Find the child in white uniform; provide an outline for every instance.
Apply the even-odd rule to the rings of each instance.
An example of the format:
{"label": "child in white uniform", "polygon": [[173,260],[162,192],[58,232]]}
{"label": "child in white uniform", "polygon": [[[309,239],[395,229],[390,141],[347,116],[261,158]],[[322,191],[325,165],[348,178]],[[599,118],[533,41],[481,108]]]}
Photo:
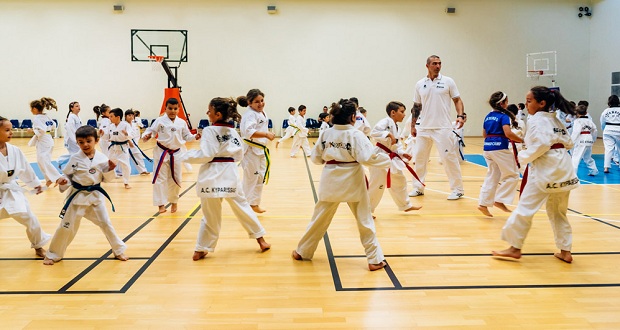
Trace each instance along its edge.
{"label": "child in white uniform", "polygon": [[531,227],[532,220],[536,212],[546,203],[546,212],[553,229],[556,246],[561,250],[553,256],[567,263],[571,263],[573,259],[571,252],[572,244],[572,230],[567,217],[567,213],[570,190],[577,188],[579,184],[579,180],[576,175],[567,150],[573,147],[573,143],[564,125],[552,111],[552,104],[557,109],[568,114],[574,114],[574,108],[560,93],[543,86],[532,87],[526,97],[527,109],[531,116],[527,123],[528,127],[525,138],[526,149],[518,153],[520,164],[529,164],[521,189],[521,196],[517,207],[512,213],[502,229],[502,239],[508,242],[511,246],[505,250],[492,252],[494,256],[520,259],[522,246]]}
{"label": "child in white uniform", "polygon": [[319,128],[319,137],[326,129],[330,128],[329,121],[330,123],[330,117],[328,113],[321,113],[319,116],[319,121],[321,122],[321,126]]}
{"label": "child in white uniform", "polygon": [[611,161],[616,151],[620,149],[620,101],[619,97],[615,95],[611,95],[608,99],[608,108],[603,111],[600,118],[601,126],[603,133],[603,143],[605,148],[604,165],[604,173],[608,173],[611,166]]}
{"label": "child in white uniform", "polygon": [[364,133],[365,136],[369,137],[372,129],[372,127],[364,114],[362,114],[359,110],[359,102],[357,98],[353,97],[348,100],[352,101],[355,105],[356,109],[356,116],[355,121],[353,126],[357,129]]}
{"label": "child in white uniform", "polygon": [[144,143],[154,136],[153,135],[157,134],[157,143],[154,149],[154,159],[157,165],[153,172],[153,205],[158,206],[158,212],[162,213],[166,212],[165,204],[171,203],[171,213],[176,212],[182,178],[182,173],[181,162],[175,159],[175,155],[181,148],[186,141],[192,141],[200,139],[200,134],[192,135],[185,120],[177,117],[179,109],[179,101],[175,98],[169,98],[166,102],[166,106],[165,115],[158,117],[151,126],[146,129],[142,136]]}
{"label": "child in white uniform", "polygon": [[54,182],[61,176],[57,169],[51,164],[51,156],[54,145],[54,142],[50,131],[57,129],[57,124],[47,115],[43,113],[44,109],[48,110],[53,109],[57,110],[56,102],[53,99],[44,97],[39,100],[35,100],[30,103],[31,111],[34,116],[33,121],[33,127],[34,135],[28,145],[31,146],[36,146],[37,163],[46,181],[46,186],[50,186]]}
{"label": "child in white uniform", "polygon": [[123,111],[119,108],[115,108],[109,112],[109,118],[111,122],[105,131],[102,138],[109,141],[108,156],[111,161],[120,166],[125,189],[130,189],[129,181],[131,174],[131,166],[129,162],[129,149],[134,146],[131,140],[133,131],[131,124],[126,121],[122,121],[123,115]]}
{"label": "child in white uniform", "polygon": [[297,116],[295,115],[296,109],[293,107],[288,107],[289,117],[287,121],[287,126],[285,130],[285,134],[276,142],[276,148],[278,148],[278,145],[282,142],[294,136],[299,130],[297,126],[296,121]]}
{"label": "child in white uniform", "polygon": [[386,188],[388,188],[391,196],[400,211],[408,212],[413,210],[417,210],[422,207],[414,207],[409,198],[407,191],[407,180],[404,174],[406,167],[406,162],[411,161],[411,155],[405,153],[398,138],[399,134],[397,124],[403,120],[405,115],[405,106],[401,102],[393,101],[386,106],[386,112],[388,116],[380,120],[374,127],[371,132],[371,136],[376,142],[375,153],[388,155],[391,159],[391,164],[389,168],[369,167],[369,186],[368,190],[371,208],[373,214],[380,201]]}
{"label": "child in white uniform", "polygon": [[125,121],[131,124],[131,131],[130,135],[133,146],[129,147],[129,155],[140,175],[148,175],[149,173],[146,168],[145,163],[145,159],[152,163],[152,161],[140,148],[137,143],[140,138],[140,126],[138,126],[138,121],[135,120],[135,112],[130,109],[125,111]]}
{"label": "child in white uniform", "polygon": [[241,136],[246,144],[244,156],[240,163],[243,170],[243,176],[242,183],[244,193],[254,212],[258,213],[262,213],[267,210],[260,208],[260,203],[264,184],[268,183],[270,163],[269,150],[266,145],[267,143],[275,138],[275,134],[269,131],[268,126],[269,119],[267,115],[264,111],[264,94],[258,89],[251,89],[246,96],[241,96],[236,99],[240,106],[249,108],[243,115],[240,124],[240,130]]}
{"label": "child in white uniform", "polygon": [[12,123],[7,119],[0,116],[0,219],[5,219],[10,217],[26,227],[26,234],[31,243],[31,248],[34,248],[37,256],[45,257],[45,251],[43,246],[50,240],[51,236],[43,231],[37,218],[32,212],[29,204],[23,193],[23,189],[17,182],[17,177],[38,194],[42,192],[42,188],[40,183],[33,170],[22,151],[18,148],[8,143],[12,137]]}
{"label": "child in white uniform", "polygon": [[309,130],[306,126],[306,121],[305,117],[307,110],[305,105],[300,105],[298,109],[299,114],[296,119],[296,125],[299,129],[298,133],[294,135],[293,139],[293,143],[291,147],[290,157],[295,157],[301,146],[306,156],[309,157],[311,152],[308,139],[308,134]]}
{"label": "child in white uniform", "polygon": [[[109,118],[109,113],[111,109],[108,105],[104,104],[100,106],[94,106],[93,110],[97,116],[98,124],[99,136],[102,137],[104,133],[107,129],[111,122]],[[99,141],[99,145],[101,150],[107,157],[108,151],[110,144],[106,139],[101,138]],[[101,116],[101,118],[98,117]]]}
{"label": "child in white uniform", "polygon": [[375,227],[371,212],[368,194],[365,188],[364,172],[361,165],[387,167],[391,164],[389,157],[384,153],[377,154],[366,136],[352,125],[355,121],[356,109],[354,103],[348,100],[340,100],[339,104],[333,103],[330,112],[334,126],[322,133],[312,151],[311,158],[312,162],[319,165],[325,164],[321,175],[319,192],[312,219],[292,256],[295,260],[312,259],[318,245],[327,230],[340,203],[345,201],[351,210],[357,222],[361,242],[364,247],[368,262],[368,267],[372,271],[385,267],[384,255],[376,237]]}
{"label": "child in white uniform", "polygon": [[58,158],[58,162],[59,168],[62,170],[68,161],[71,155],[80,151],[80,149],[76,142],[75,133],[78,128],[82,126],[82,123],[78,115],[81,109],[79,102],[71,102],[69,105],[69,111],[66,118],[64,140],[64,145],[68,152],[69,153]]}
{"label": "child in white uniform", "polygon": [[588,176],[594,176],[598,174],[598,170],[595,162],[592,156],[592,147],[597,138],[597,130],[596,126],[587,114],[587,107],[583,105],[579,105],[576,110],[577,112],[577,116],[573,122],[573,130],[571,136],[575,146],[572,152],[572,161],[575,171],[577,171],[580,161],[583,159],[589,170]]}
{"label": "child in white uniform", "polygon": [[513,202],[519,179],[519,174],[514,154],[510,147],[511,141],[522,142],[521,138],[514,134],[511,128],[517,126],[515,115],[507,110],[508,102],[508,96],[504,93],[499,91],[492,94],[489,100],[489,104],[493,109],[484,119],[482,135],[485,139],[483,148],[484,156],[488,168],[486,176],[480,191],[478,210],[488,217],[493,217],[488,208],[494,206],[505,212],[512,212],[505,206]]}
{"label": "child in white uniform", "polygon": [[212,125],[204,128],[200,142],[200,149],[191,151],[181,156],[182,160],[191,163],[202,164],[199,171],[196,191],[201,200],[203,215],[193,258],[195,261],[204,258],[209,252],[213,252],[218,242],[222,218],[222,198],[227,201],[236,217],[247,232],[250,238],[256,239],[262,252],[269,249],[271,245],[264,240],[265,231],[244,196],[238,175],[237,162],[241,160],[244,152],[241,138],[236,131],[232,122],[238,122],[242,116],[236,111],[237,104],[233,99],[215,98],[210,101],[207,114]]}
{"label": "child in white uniform", "polygon": [[60,215],[61,221],[52,239],[44,261],[44,265],[52,265],[63,258],[67,248],[74,238],[80,225],[82,216],[91,221],[101,229],[110,244],[116,259],[125,261],[129,259],[124,253],[126,246],[116,233],[109,218],[105,204],[110,198],[100,185],[103,182],[109,182],[115,179],[114,169],[116,165],[102,153],[97,151],[95,147],[98,139],[98,133],[96,129],[90,126],[82,126],[76,132],[76,140],[82,151],[72,155],[63,172],[65,176],[60,178],[57,182],[60,186],[60,191],[63,192],[68,189],[66,200]]}

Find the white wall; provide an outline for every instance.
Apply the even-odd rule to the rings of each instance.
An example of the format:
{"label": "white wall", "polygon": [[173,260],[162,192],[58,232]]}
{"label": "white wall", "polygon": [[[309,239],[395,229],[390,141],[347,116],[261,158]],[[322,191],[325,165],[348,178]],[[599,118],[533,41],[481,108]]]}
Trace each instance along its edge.
{"label": "white wall", "polygon": [[[103,102],[114,107],[141,109],[143,118],[153,118],[159,113],[167,80],[162,72],[153,72],[148,63],[130,62],[130,29],[189,29],[189,62],[182,65],[179,74],[185,103],[195,125],[204,115],[209,100],[216,96],[236,96],[244,94],[251,88],[260,88],[266,95],[266,110],[277,126],[287,117],[287,106],[307,105],[309,115],[315,118],[323,106],[342,97],[357,96],[373,124],[385,115],[385,104],[391,100],[401,100],[410,108],[414,83],[426,74],[425,61],[429,54],[439,54],[444,62],[442,72],[456,80],[469,116],[465,135],[480,135],[482,120],[490,108],[486,103],[491,93],[497,90],[505,91],[512,102],[522,102],[527,89],[535,83],[550,85],[548,78],[533,82],[525,76],[525,53],[554,50],[558,52],[558,84],[569,99],[587,99],[591,92],[590,57],[612,58],[590,50],[590,24],[598,24],[599,6],[619,7],[610,0],[598,3],[592,19],[577,19],[577,7],[588,1],[570,0],[475,0],[447,1],[425,0],[410,1],[296,0],[257,1],[253,0],[189,0],[176,2],[143,0],[109,1],[18,1],[0,0],[0,42],[2,49],[0,70],[2,107],[0,115],[20,119],[30,117],[28,102],[42,96],[54,97],[62,108],[55,118],[65,118],[68,103],[75,100],[82,104],[81,120],[93,118],[92,107]],[[121,14],[113,13],[112,6],[122,2],[126,10]],[[276,4],[279,11],[277,15],[268,15],[267,4]],[[446,6],[456,7],[456,15],[445,14]]]}
{"label": "white wall", "polygon": [[617,31],[620,31],[620,22],[617,17],[620,13],[620,1],[614,0],[605,0],[594,3],[591,20],[591,41],[589,45],[591,68],[589,84],[590,100],[589,113],[594,116],[594,122],[600,124],[599,119],[602,112],[607,106],[607,100],[611,93],[611,72],[620,72],[620,36]]}

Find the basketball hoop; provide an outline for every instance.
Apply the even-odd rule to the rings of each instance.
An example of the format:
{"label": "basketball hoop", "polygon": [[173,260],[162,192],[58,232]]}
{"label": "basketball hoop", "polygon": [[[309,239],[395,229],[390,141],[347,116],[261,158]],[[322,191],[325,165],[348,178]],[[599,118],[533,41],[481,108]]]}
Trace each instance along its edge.
{"label": "basketball hoop", "polygon": [[152,67],[153,72],[154,71],[158,71],[158,70],[161,66],[161,64],[164,60],[164,56],[150,55],[148,57]]}
{"label": "basketball hoop", "polygon": [[528,70],[528,76],[531,80],[536,81],[538,81],[540,77],[544,75],[544,71],[542,70]]}

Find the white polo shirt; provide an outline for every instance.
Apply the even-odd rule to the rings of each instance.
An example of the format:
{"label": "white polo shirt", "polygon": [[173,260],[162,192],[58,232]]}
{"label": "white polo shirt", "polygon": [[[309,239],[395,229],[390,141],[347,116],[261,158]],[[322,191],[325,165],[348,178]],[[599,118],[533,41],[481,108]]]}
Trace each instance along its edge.
{"label": "white polo shirt", "polygon": [[454,81],[452,78],[439,74],[435,80],[431,80],[428,76],[418,81],[415,88],[414,103],[422,103],[422,109],[420,115],[420,123],[417,128],[422,129],[452,128],[451,104],[453,103],[453,99],[459,97],[460,94]]}

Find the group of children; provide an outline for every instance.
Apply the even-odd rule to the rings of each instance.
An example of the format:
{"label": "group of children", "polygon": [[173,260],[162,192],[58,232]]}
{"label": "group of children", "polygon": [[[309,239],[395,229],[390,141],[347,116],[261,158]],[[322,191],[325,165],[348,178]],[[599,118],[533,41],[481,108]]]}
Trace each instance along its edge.
{"label": "group of children", "polygon": [[[261,251],[267,251],[272,246],[263,239],[266,232],[255,214],[267,211],[260,207],[263,187],[269,180],[270,160],[267,144],[276,137],[268,128],[269,119],[264,110],[264,94],[257,88],[236,99],[214,98],[209,104],[207,114],[211,123],[201,134],[192,134],[184,120],[178,118],[179,102],[173,98],[167,100],[165,111],[141,136],[144,142],[157,135],[154,152],[153,203],[160,213],[166,212],[166,204],[171,203],[171,212],[176,212],[182,176],[181,163],[201,164],[195,190],[201,201],[203,213],[193,260],[200,260],[215,249],[221,226],[221,199],[225,198],[250,238],[256,239]],[[574,157],[587,155],[596,136],[596,129],[583,106],[578,107],[572,137],[554,113],[555,109],[575,116],[575,108],[557,91],[539,86],[531,89],[526,97],[529,116],[526,131],[518,114],[511,113],[507,95],[501,91],[491,95],[489,102],[492,109],[483,122],[484,154],[489,169],[480,193],[478,209],[487,216],[492,216],[488,208],[493,206],[510,213],[506,205],[512,202],[519,176],[519,164],[526,168],[519,203],[502,229],[502,238],[511,245],[507,250],[493,251],[494,256],[518,259],[534,215],[544,203],[553,226],[559,252],[554,256],[566,262],[572,262],[571,247],[572,241],[571,228],[566,216],[569,192],[580,185],[573,166]],[[296,260],[311,259],[341,202],[347,202],[356,220],[371,271],[385,267],[384,256],[376,237],[373,214],[386,188],[390,188],[390,193],[399,210],[407,212],[421,208],[412,205],[407,192],[405,170],[418,177],[408,164],[412,157],[403,147],[398,123],[404,121],[406,106],[393,100],[386,107],[386,116],[372,128],[359,110],[356,98],[332,103],[329,114],[322,115],[322,128],[314,149],[309,148],[304,118],[307,107],[301,105],[297,117],[294,108],[290,108],[289,127],[280,142],[291,136],[298,139],[291,156],[301,147],[314,164],[324,164],[319,192],[312,219],[292,256]],[[22,152],[9,143],[12,136],[11,123],[0,116],[0,202],[0,218],[12,217],[27,227],[27,234],[37,255],[45,258],[44,263],[50,265],[61,260],[74,237],[82,217],[86,217],[102,229],[117,259],[127,260],[125,243],[116,235],[104,205],[110,198],[100,184],[116,178],[115,167],[120,167],[126,189],[130,187],[130,150],[137,147],[139,128],[134,124],[135,113],[102,105],[94,108],[102,115],[98,130],[88,126],[79,126],[79,103],[71,102],[68,115],[65,142],[70,155],[60,175],[53,166],[45,176],[47,187],[56,182],[62,192],[69,191],[60,215],[62,219],[53,237],[43,231],[15,179],[19,177],[38,194],[43,190]],[[55,101],[47,98],[31,102],[32,113],[38,117],[34,126],[38,159],[51,164],[51,149],[46,137],[55,124],[43,113],[43,109],[56,109]],[[180,152],[185,142],[200,140],[200,149]],[[237,162],[243,167],[243,180],[238,179]],[[237,110],[238,105],[249,110],[242,117]],[[523,143],[528,147],[518,151],[514,143]],[[240,135],[234,128],[233,122],[240,122]],[[567,152],[576,143],[572,158]],[[49,252],[42,248],[51,239]],[[368,166],[369,179],[366,178],[364,166]],[[101,152],[94,149],[99,141]],[[369,137],[377,142],[372,146]]]}

